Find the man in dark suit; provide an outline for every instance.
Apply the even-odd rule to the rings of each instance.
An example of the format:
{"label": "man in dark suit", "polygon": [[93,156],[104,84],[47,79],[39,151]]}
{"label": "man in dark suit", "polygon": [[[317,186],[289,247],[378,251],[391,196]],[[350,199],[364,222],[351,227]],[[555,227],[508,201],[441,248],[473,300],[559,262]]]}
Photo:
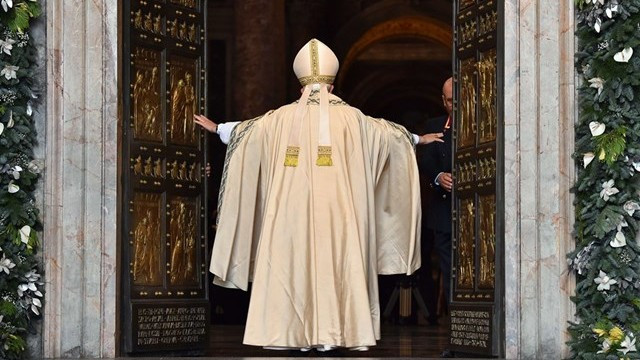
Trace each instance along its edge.
{"label": "man in dark suit", "polygon": [[453,80],[450,78],[445,81],[442,91],[442,100],[448,115],[428,120],[428,132],[444,132],[443,143],[431,143],[425,149],[425,154],[422,159],[420,168],[425,172],[427,180],[433,189],[429,208],[423,210],[427,217],[427,228],[433,231],[434,239],[434,246],[440,260],[440,267],[442,272],[445,297],[448,303],[450,299],[451,267],[451,232],[452,228],[451,209],[451,193],[453,182],[451,173],[452,161],[452,120],[451,116],[453,104],[452,91]]}

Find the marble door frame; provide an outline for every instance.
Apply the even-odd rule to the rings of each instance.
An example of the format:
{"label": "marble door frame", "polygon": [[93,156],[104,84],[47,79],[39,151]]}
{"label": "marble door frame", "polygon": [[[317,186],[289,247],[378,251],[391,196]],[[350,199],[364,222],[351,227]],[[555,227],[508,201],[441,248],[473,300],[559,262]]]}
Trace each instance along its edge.
{"label": "marble door frame", "polygon": [[573,318],[574,307],[569,298],[575,287],[575,278],[567,271],[566,253],[573,248],[572,230],[574,217],[573,197],[569,190],[574,182],[575,166],[571,157],[574,147],[574,126],[576,107],[574,76],[574,56],[575,30],[573,1],[541,0],[505,0],[504,14],[505,34],[504,51],[505,67],[504,71],[505,173],[505,348],[507,358],[562,358],[567,356],[567,321]]}
{"label": "marble door frame", "polygon": [[42,357],[116,357],[119,348],[118,331],[119,282],[117,270],[119,236],[118,228],[119,210],[119,132],[121,117],[119,113],[119,64],[120,60],[118,0],[49,0],[43,1],[46,38],[41,40],[46,50],[46,114],[36,119],[43,130],[39,133],[40,151],[44,150],[43,237],[46,297],[42,333]]}

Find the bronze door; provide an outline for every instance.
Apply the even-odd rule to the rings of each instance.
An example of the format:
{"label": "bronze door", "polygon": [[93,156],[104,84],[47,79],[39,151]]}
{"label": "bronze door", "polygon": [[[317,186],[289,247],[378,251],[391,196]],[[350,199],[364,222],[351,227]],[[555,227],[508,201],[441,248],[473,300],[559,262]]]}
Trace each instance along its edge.
{"label": "bronze door", "polygon": [[124,49],[123,62],[124,95],[122,156],[123,176],[122,292],[122,344],[124,353],[203,350],[208,343],[210,309],[208,295],[208,270],[206,239],[206,191],[204,177],[205,134],[193,122],[193,114],[205,113],[205,0],[133,0],[124,1],[123,38]]}
{"label": "bronze door", "polygon": [[502,173],[503,125],[500,102],[502,98],[501,59],[501,0],[455,0],[454,5],[454,116],[455,120],[453,148],[453,172],[455,183],[453,202],[453,216],[451,324],[450,345],[452,349],[462,352],[501,356],[503,352],[502,263],[503,233],[502,229],[503,197]]}

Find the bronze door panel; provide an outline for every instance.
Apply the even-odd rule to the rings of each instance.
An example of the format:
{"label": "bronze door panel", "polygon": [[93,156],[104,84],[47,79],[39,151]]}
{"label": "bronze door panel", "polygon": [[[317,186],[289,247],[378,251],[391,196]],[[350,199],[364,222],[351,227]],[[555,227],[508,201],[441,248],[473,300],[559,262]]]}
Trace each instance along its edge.
{"label": "bronze door panel", "polygon": [[479,124],[479,143],[485,143],[495,141],[497,129],[497,107],[496,97],[497,87],[496,78],[497,74],[496,69],[497,62],[496,49],[492,49],[485,52],[480,52],[480,59],[477,66],[478,70],[479,86],[478,98],[480,115]]}
{"label": "bronze door panel", "polygon": [[146,49],[143,47],[136,47],[132,55],[133,68],[134,78],[132,86],[132,117],[134,138],[141,140],[147,140],[157,142],[163,142],[162,119],[162,106],[160,75],[162,52],[151,49]]}
{"label": "bronze door panel", "polygon": [[139,192],[134,195],[133,218],[133,222],[132,251],[133,255],[132,274],[132,281],[134,285],[153,286],[162,286],[163,282],[162,276],[161,247],[162,195],[155,193],[145,193]]}
{"label": "bronze door panel", "polygon": [[202,353],[208,342],[210,310],[208,285],[206,233],[207,229],[206,188],[204,179],[205,135],[194,124],[194,114],[204,113],[205,90],[205,14],[203,1],[189,0],[139,0],[123,2],[125,20],[123,46],[124,111],[122,151],[123,165],[123,202],[126,206],[122,216],[123,238],[129,246],[123,246],[122,308],[121,327],[123,352],[128,354],[169,352]]}
{"label": "bronze door panel", "polygon": [[199,266],[198,255],[201,251],[197,245],[200,236],[199,232],[198,199],[181,197],[174,197],[169,200],[170,218],[168,234],[168,239],[170,239],[169,251],[170,255],[169,281],[170,285],[194,286],[199,284]]}
{"label": "bronze door panel", "polygon": [[456,351],[497,356],[504,356],[502,331],[504,327],[502,285],[504,274],[501,253],[504,241],[502,228],[504,200],[502,176],[503,168],[503,133],[504,127],[500,107],[502,99],[501,40],[501,10],[504,2],[496,0],[455,0],[454,5],[454,27],[456,31],[454,39],[454,94],[453,175],[454,179],[453,200],[453,209],[451,321],[450,346]]}
{"label": "bronze door panel", "polygon": [[460,77],[458,82],[459,86],[458,94],[460,94],[458,105],[460,110],[457,125],[457,134],[458,138],[457,145],[458,149],[475,145],[476,123],[476,104],[477,100],[476,93],[476,67],[475,58],[460,61]]}
{"label": "bronze door panel", "polygon": [[478,287],[484,289],[494,289],[495,273],[495,238],[496,240],[495,225],[496,207],[495,194],[479,196],[479,201],[478,218],[480,223],[479,227],[478,242],[479,247],[478,262],[479,266],[478,271]]}
{"label": "bronze door panel", "polygon": [[169,114],[168,126],[169,140],[171,143],[197,147],[199,143],[200,135],[200,130],[194,122],[193,115],[198,113],[199,104],[198,97],[198,93],[194,85],[197,78],[198,61],[181,57],[172,57],[167,65],[167,72],[169,76],[169,88],[168,92]]}

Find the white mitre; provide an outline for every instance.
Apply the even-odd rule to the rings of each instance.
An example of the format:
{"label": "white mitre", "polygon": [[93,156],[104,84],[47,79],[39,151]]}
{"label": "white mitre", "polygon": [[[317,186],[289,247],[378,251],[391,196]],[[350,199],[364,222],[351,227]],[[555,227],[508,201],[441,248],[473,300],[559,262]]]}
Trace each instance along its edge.
{"label": "white mitre", "polygon": [[316,39],[312,39],[300,49],[294,60],[293,69],[298,79],[303,86],[320,83],[323,84],[333,84],[334,80],[339,68],[339,62],[335,54],[327,45]]}

